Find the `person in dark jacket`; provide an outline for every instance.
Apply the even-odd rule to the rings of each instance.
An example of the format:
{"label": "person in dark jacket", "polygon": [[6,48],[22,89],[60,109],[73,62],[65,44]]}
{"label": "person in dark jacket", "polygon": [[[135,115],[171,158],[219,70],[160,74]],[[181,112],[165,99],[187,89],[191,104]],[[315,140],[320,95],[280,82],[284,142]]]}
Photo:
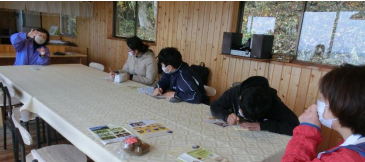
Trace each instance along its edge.
{"label": "person in dark jacket", "polygon": [[215,101],[211,105],[211,112],[214,117],[221,119],[232,125],[240,122],[240,126],[249,130],[267,130],[267,131],[281,134],[292,135],[293,129],[300,124],[299,123],[297,116],[283,103],[277,95],[277,91],[269,86],[268,80],[264,77],[258,76],[253,76],[244,81],[238,86],[233,87],[228,90]]}
{"label": "person in dark jacket", "polygon": [[161,50],[158,56],[158,60],[161,65],[164,72],[154,91],[154,96],[161,95],[170,98],[170,102],[178,102],[183,101],[196,104],[202,103],[207,104],[209,100],[206,94],[202,80],[191,70],[187,63],[183,62],[182,57],[179,51],[175,48],[168,47]]}

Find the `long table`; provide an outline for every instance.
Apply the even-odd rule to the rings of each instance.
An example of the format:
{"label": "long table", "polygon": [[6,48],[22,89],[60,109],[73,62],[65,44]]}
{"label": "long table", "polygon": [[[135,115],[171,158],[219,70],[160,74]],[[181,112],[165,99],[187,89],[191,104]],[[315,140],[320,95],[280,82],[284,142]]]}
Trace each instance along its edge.
{"label": "long table", "polygon": [[[291,137],[263,131],[237,131],[231,127],[222,128],[203,121],[211,116],[209,106],[203,104],[171,103],[166,99],[156,99],[136,91],[135,87],[144,87],[144,85],[130,81],[118,84],[102,79],[109,74],[78,64],[64,64],[58,65],[40,66],[38,71],[31,66],[0,66],[0,80],[13,87],[16,95],[24,105],[22,109],[36,113],[68,140],[79,149],[95,161],[105,162],[124,161],[136,161],[140,162],[147,161],[176,161],[165,152],[189,144],[197,144],[210,150],[226,158],[230,161],[278,161]],[[120,125],[128,128],[127,123],[133,120],[145,120],[147,119],[156,120],[173,131],[171,135],[152,138],[142,140],[150,144],[152,148],[150,152],[142,156],[134,156],[122,159],[117,152],[120,143],[103,145],[98,138],[89,131],[90,127],[108,124]]]}

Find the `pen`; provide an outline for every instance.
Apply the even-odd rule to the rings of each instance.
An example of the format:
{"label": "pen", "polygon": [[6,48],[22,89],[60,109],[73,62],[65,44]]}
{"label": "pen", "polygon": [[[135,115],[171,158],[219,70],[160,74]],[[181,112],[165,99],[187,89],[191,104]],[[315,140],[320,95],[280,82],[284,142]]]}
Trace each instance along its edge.
{"label": "pen", "polygon": [[238,118],[238,122],[236,123],[238,126],[239,122],[239,118],[236,112],[235,107],[233,101],[232,103],[232,107],[233,111],[232,111]]}

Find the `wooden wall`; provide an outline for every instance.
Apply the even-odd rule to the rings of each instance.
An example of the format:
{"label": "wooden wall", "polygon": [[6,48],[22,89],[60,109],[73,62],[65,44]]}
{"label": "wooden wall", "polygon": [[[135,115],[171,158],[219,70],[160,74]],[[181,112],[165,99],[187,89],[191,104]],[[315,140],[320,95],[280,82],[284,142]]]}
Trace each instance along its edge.
{"label": "wooden wall", "polygon": [[47,29],[45,30],[49,30],[51,26],[56,26],[60,27],[60,17],[58,16],[49,16],[45,14],[43,14],[42,17],[42,28]]}
{"label": "wooden wall", "polygon": [[[324,69],[301,66],[297,66],[293,64],[284,64],[273,62],[260,62],[252,60],[232,57],[221,54],[222,34],[226,31],[235,31],[238,8],[238,2],[159,2],[158,5],[157,35],[156,44],[150,48],[154,50],[156,55],[163,47],[175,47],[179,49],[183,56],[183,60],[190,64],[198,64],[203,61],[210,70],[209,82],[208,85],[216,88],[217,94],[213,99],[217,98],[235,82],[240,82],[251,76],[260,75],[268,78],[272,87],[278,90],[278,94],[284,103],[298,115],[302,114],[305,108],[316,102],[320,95],[318,91],[318,80],[330,70]],[[125,40],[110,38],[109,34],[113,25],[111,19],[113,6],[112,2],[94,2],[94,18],[77,18],[77,38],[70,38],[64,37],[61,39],[75,42],[80,46],[88,47],[89,51],[89,61],[98,62],[106,66],[106,68],[121,69],[127,57]],[[323,141],[318,150],[324,150],[337,144],[340,139],[338,134],[326,128],[322,128]]]}

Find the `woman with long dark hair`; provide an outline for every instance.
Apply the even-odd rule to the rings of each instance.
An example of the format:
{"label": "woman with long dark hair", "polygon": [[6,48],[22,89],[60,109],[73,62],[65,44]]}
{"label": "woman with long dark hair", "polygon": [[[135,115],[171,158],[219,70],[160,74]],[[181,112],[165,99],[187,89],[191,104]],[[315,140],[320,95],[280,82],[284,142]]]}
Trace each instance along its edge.
{"label": "woman with long dark hair", "polygon": [[[127,41],[128,58],[122,70],[119,71],[126,72],[129,74],[129,79],[143,84],[153,86],[157,80],[156,81],[158,71],[157,64],[153,51],[149,49],[147,45],[143,43],[141,39],[135,36],[134,37],[128,38]],[[114,71],[109,73],[114,80],[115,75]]]}

